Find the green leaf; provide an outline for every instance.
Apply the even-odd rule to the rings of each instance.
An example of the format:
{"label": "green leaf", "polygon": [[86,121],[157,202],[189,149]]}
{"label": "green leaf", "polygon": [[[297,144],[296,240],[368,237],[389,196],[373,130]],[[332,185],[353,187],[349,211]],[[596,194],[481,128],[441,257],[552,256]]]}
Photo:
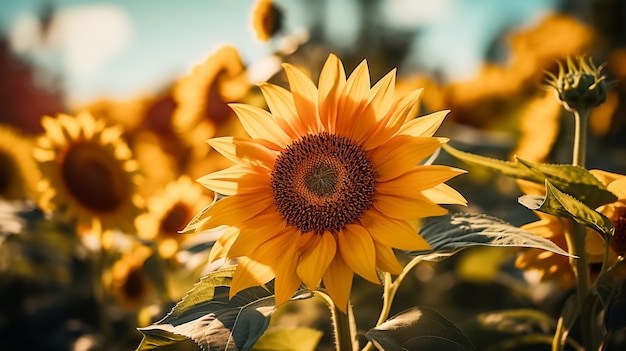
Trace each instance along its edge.
{"label": "green leaf", "polygon": [[544,184],[545,179],[548,179],[560,189],[565,192],[575,197],[590,207],[596,208],[604,204],[616,201],[617,197],[609,191],[606,188],[601,182],[586,169],[578,166],[569,165],[533,163],[516,157],[515,162],[503,161],[460,151],[455,149],[448,145],[442,147],[451,155],[466,163],[484,167],[507,176],[527,180],[540,184]]}
{"label": "green leaf", "polygon": [[179,342],[189,338],[195,342],[204,350],[218,351],[233,350],[249,350],[267,328],[271,314],[275,309],[275,304],[272,292],[264,287],[256,287],[247,289],[239,293],[229,300],[229,289],[235,267],[229,267],[219,271],[208,274],[174,307],[170,313],[161,320],[148,327],[138,329],[144,336],[137,350],[149,350],[154,348]]}
{"label": "green leaf", "polygon": [[458,213],[453,213],[442,216],[427,218],[419,230],[420,234],[431,246],[430,250],[407,252],[412,256],[423,255],[425,260],[433,260],[449,256],[464,248],[471,246],[485,246],[518,247],[537,248],[568,256],[569,254],[551,241],[510,224],[498,218],[482,214]]}
{"label": "green leaf", "polygon": [[377,349],[388,351],[435,350],[465,351],[475,349],[472,344],[456,326],[436,311],[426,307],[415,307],[404,311],[386,321],[380,325],[366,332],[365,336]]}
{"label": "green leaf", "polygon": [[546,192],[546,198],[526,195],[519,198],[519,202],[530,209],[562,217],[570,218],[597,231],[602,234],[605,240],[609,241],[613,235],[614,231],[613,223],[605,216],[556,188],[550,181],[545,180]]}
{"label": "green leaf", "polygon": [[266,333],[256,342],[252,348],[253,351],[314,351],[316,348],[323,335],[323,332],[315,329],[300,327],[301,328],[285,329],[281,329]]}

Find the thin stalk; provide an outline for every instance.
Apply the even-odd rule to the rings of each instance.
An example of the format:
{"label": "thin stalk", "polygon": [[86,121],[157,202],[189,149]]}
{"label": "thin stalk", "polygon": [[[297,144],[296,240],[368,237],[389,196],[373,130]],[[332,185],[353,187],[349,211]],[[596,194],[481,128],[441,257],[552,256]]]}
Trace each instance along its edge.
{"label": "thin stalk", "polygon": [[572,164],[575,166],[585,167],[587,139],[587,129],[590,112],[590,109],[582,109],[581,111],[573,110],[573,112],[575,119],[575,130],[573,150],[573,159]]}
{"label": "thin stalk", "polygon": [[324,299],[330,310],[335,340],[336,351],[354,351],[353,340],[350,325],[350,319],[348,314],[342,311],[336,306],[331,298],[324,292],[317,290],[314,293]]}

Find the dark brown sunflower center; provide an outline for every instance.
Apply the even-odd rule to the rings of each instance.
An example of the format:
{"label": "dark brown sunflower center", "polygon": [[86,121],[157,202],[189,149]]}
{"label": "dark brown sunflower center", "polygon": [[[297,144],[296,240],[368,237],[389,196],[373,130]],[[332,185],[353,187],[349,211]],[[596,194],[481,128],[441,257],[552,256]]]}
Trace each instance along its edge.
{"label": "dark brown sunflower center", "polygon": [[336,232],[346,225],[352,223],[360,218],[363,211],[372,205],[375,188],[376,176],[371,160],[363,148],[348,138],[327,133],[321,133],[314,135],[307,135],[289,145],[277,158],[271,174],[271,185],[275,204],[280,214],[288,223],[304,232],[316,231],[320,232],[329,231]]}
{"label": "dark brown sunflower center", "polygon": [[141,298],[144,294],[146,290],[146,282],[144,277],[142,273],[138,268],[134,268],[130,270],[122,287],[124,295],[128,298],[133,300],[137,300]]}
{"label": "dark brown sunflower center", "polygon": [[70,146],[66,153],[61,165],[61,175],[64,183],[72,197],[82,205],[93,211],[100,212],[108,212],[116,210],[122,204],[126,190],[126,176],[121,163],[109,152],[99,145],[88,142],[82,142]]}
{"label": "dark brown sunflower center", "polygon": [[173,236],[178,235],[178,231],[182,230],[190,219],[188,217],[189,212],[187,206],[181,203],[176,203],[166,214],[163,218],[161,222],[160,227],[162,233],[169,236]]}
{"label": "dark brown sunflower center", "polygon": [[612,248],[620,255],[626,254],[626,210],[622,210],[617,218],[614,222],[615,231],[610,243]]}

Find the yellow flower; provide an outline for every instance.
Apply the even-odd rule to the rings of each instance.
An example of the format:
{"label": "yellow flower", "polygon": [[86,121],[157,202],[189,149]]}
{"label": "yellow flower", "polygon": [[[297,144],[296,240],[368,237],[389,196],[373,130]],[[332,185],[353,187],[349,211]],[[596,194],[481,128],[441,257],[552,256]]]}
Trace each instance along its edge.
{"label": "yellow flower", "polygon": [[150,280],[144,271],[143,266],[146,260],[151,256],[152,252],[150,248],[140,245],[136,245],[130,252],[126,253],[118,260],[113,265],[110,271],[105,274],[103,278],[105,286],[107,286],[113,296],[121,307],[128,310],[137,310],[145,305],[149,297],[155,293],[154,288]]}
{"label": "yellow flower", "polygon": [[180,245],[189,235],[184,235],[179,233],[194,216],[210,199],[205,193],[203,188],[186,176],[183,176],[178,179],[169,183],[162,193],[154,196],[147,200],[147,206],[148,212],[137,217],[136,222],[139,237],[146,240],[155,240],[158,244],[158,250],[161,257],[168,258],[172,257],[177,251]]}
{"label": "yellow flower", "polygon": [[354,272],[372,282],[379,283],[377,269],[395,274],[403,270],[392,249],[419,250],[430,247],[409,223],[414,219],[445,214],[446,210],[436,203],[465,204],[465,198],[443,182],[465,171],[445,166],[417,165],[449,139],[432,137],[448,112],[442,111],[415,119],[421,90],[413,91],[399,98],[394,95],[395,69],[371,87],[367,63],[363,61],[347,79],[341,61],[331,53],[321,71],[318,87],[300,70],[289,64],[283,64],[292,92],[270,83],[260,86],[271,111],[243,104],[230,104],[250,137],[222,137],[209,140],[210,145],[236,164],[232,167],[206,175],[197,181],[214,191],[229,196],[218,201],[204,214],[201,229],[225,225],[239,230],[228,230],[213,247],[210,259],[243,257],[232,280],[231,296],[245,288],[266,283],[275,277],[275,297],[278,304],[288,301],[302,282],[314,290],[323,280],[323,286],[339,308],[346,310]]}
{"label": "yellow flower", "polygon": [[132,157],[131,151],[121,137],[123,131],[120,126],[107,127],[103,121],[94,119],[89,113],[83,112],[74,117],[60,113],[56,118],[43,117],[42,124],[46,133],[38,139],[34,155],[42,174],[42,179],[39,184],[40,196],[40,206],[46,210],[61,210],[70,218],[76,218],[79,225],[100,226],[104,229],[120,229],[129,233],[134,232],[133,219],[139,212],[138,208],[141,204],[141,200],[135,191],[139,177],[137,163]]}
{"label": "yellow flower", "polygon": [[275,34],[280,31],[283,23],[283,18],[282,11],[274,4],[272,0],[258,0],[254,7],[252,14],[252,25],[257,37],[261,41],[266,42]]}
{"label": "yellow flower", "polygon": [[11,127],[4,125],[0,125],[0,170],[0,198],[11,200],[23,200],[35,195],[35,188],[39,173],[32,156],[32,146],[30,141],[21,135]]}

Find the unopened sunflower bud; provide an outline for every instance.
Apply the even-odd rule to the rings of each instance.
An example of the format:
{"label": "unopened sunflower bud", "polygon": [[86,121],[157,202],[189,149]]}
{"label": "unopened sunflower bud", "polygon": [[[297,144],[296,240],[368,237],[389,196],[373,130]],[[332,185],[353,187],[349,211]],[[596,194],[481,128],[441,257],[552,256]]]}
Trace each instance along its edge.
{"label": "unopened sunflower bud", "polygon": [[575,63],[569,56],[567,62],[567,71],[566,73],[563,66],[559,61],[559,74],[556,76],[548,72],[549,77],[548,84],[555,89],[555,93],[558,99],[568,111],[592,108],[598,106],[606,101],[608,88],[605,80],[605,76],[601,74],[602,66],[596,68],[591,60],[586,61],[584,57],[579,57]]}

